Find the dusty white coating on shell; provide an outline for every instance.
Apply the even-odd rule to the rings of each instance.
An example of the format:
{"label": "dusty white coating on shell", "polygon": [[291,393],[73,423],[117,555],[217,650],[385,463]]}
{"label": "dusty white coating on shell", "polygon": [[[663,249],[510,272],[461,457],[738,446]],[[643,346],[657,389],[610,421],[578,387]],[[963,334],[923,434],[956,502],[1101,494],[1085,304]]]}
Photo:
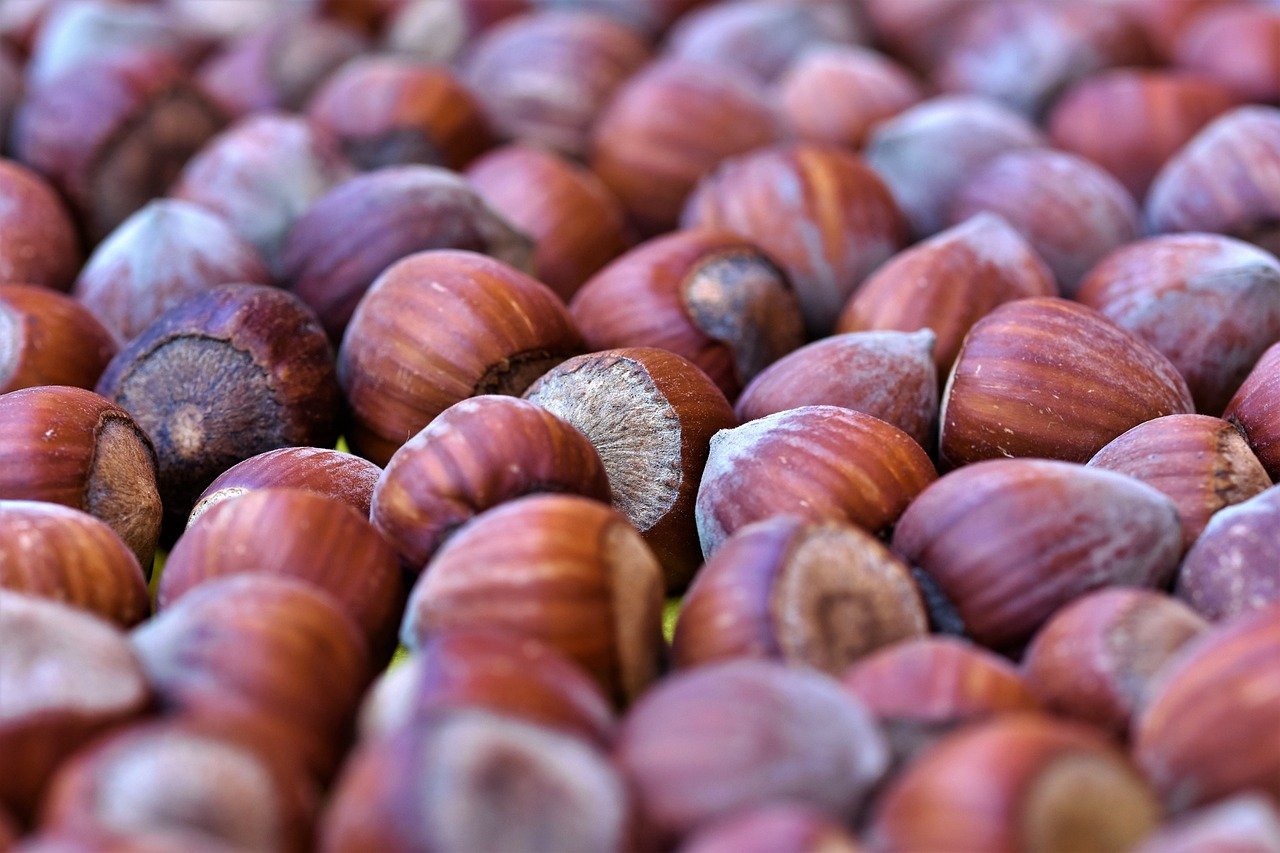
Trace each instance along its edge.
{"label": "dusty white coating on shell", "polygon": [[1280,600],[1280,504],[1280,486],[1275,486],[1247,500],[1221,510],[1213,516],[1187,555],[1178,593],[1199,611],[1215,619],[1263,608]]}
{"label": "dusty white coating on shell", "polygon": [[942,246],[954,243],[961,243],[974,254],[980,262],[1012,271],[1031,265],[1038,266],[1042,263],[1030,245],[1021,234],[1002,217],[994,212],[982,211],[921,244]]}
{"label": "dusty white coating on shell", "polygon": [[27,78],[33,86],[46,83],[88,61],[96,61],[126,54],[134,50],[151,48],[176,49],[181,45],[177,32],[168,22],[164,13],[154,6],[96,0],[80,0],[53,6],[49,15],[39,29],[31,57],[26,67]]}
{"label": "dusty white coating on shell", "polygon": [[393,51],[409,54],[422,61],[447,63],[458,55],[470,36],[470,29],[461,0],[409,0],[394,17],[387,33],[387,44]]}
{"label": "dusty white coating on shell", "polygon": [[8,306],[4,301],[0,299],[0,388],[5,387],[16,370],[24,348],[23,325],[19,315]]}
{"label": "dusty white coating on shell", "polygon": [[1224,850],[1256,851],[1256,853],[1273,853],[1280,850],[1280,811],[1261,794],[1242,794],[1189,813],[1172,822],[1135,849],[1132,853],[1191,853],[1195,851]]}

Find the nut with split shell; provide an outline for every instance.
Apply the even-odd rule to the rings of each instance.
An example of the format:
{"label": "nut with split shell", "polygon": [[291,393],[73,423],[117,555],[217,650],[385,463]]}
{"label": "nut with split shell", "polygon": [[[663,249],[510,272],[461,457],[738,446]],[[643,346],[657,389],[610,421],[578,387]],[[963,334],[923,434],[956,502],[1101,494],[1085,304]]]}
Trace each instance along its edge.
{"label": "nut with split shell", "polygon": [[1209,520],[1200,537],[1187,553],[1178,574],[1177,595],[1206,618],[1218,622],[1280,603],[1280,545],[1275,534],[1280,521],[1280,487],[1273,486],[1251,498],[1224,509]]}
{"label": "nut with split shell", "polygon": [[0,393],[44,385],[63,385],[92,389],[118,349],[117,340],[84,304],[47,287],[19,284],[0,284]]}

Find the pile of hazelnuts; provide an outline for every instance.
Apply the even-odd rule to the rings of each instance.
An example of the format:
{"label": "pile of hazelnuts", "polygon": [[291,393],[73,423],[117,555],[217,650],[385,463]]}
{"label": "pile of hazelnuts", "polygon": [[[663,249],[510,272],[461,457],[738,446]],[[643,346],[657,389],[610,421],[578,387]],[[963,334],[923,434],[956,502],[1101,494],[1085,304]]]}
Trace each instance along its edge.
{"label": "pile of hazelnuts", "polygon": [[1280,2],[1262,0],[2,0],[0,21],[0,850],[46,853],[446,851],[450,853],[972,851],[1280,852],[1280,466]]}

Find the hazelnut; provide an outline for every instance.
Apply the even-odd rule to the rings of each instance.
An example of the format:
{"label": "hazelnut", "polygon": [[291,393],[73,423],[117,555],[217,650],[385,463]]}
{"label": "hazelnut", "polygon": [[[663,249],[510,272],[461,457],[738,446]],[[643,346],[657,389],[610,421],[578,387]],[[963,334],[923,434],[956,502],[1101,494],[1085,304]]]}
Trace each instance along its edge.
{"label": "hazelnut", "polygon": [[525,392],[525,397],[579,429],[597,449],[609,480],[614,505],[639,530],[663,566],[666,591],[674,595],[685,588],[701,561],[693,506],[713,434],[737,424],[732,409],[719,389],[695,365],[664,349],[636,347],[605,351],[571,358],[547,372]]}
{"label": "hazelnut", "polygon": [[475,161],[467,170],[466,178],[496,212],[534,240],[533,273],[567,302],[590,276],[631,246],[631,235],[622,206],[591,172],[551,152],[536,148],[512,145],[492,152]]}
{"label": "hazelnut", "polygon": [[1124,0],[1123,6],[1126,14],[1141,27],[1160,61],[1173,59],[1178,41],[1189,26],[1206,12],[1216,7],[1229,4],[1235,0],[1184,0],[1171,4],[1163,0]]}
{"label": "hazelnut", "polygon": [[973,464],[947,474],[921,493],[902,514],[893,533],[893,551],[935,579],[960,613],[972,638],[997,650],[1015,649],[1062,606],[1097,588],[1120,585],[1159,587],[1173,578],[1181,552],[1181,534],[1176,507],[1163,493],[1133,478],[1105,470],[1049,460],[1005,459]]}
{"label": "hazelnut", "polygon": [[40,175],[12,161],[0,159],[0,282],[27,283],[65,291],[70,289],[81,263],[81,251],[75,226],[57,193]]}
{"label": "hazelnut", "polygon": [[154,443],[159,467],[159,486],[168,530],[180,532],[198,496],[216,476],[243,459],[267,450],[296,445],[332,446],[336,438],[342,396],[337,383],[333,350],[313,314],[291,293],[257,285],[223,285],[193,296],[161,315],[118,353],[101,378],[96,389],[128,412]]}
{"label": "hazelnut", "polygon": [[1000,456],[1034,456],[1084,462],[1113,439],[1137,424],[1165,415],[1191,413],[1194,407],[1185,382],[1169,360],[1146,342],[1084,306],[1058,298],[1032,298],[1005,303],[974,324],[963,343],[942,396],[940,454],[946,464],[957,465]]}
{"label": "hazelnut", "polygon": [[275,0],[239,0],[231,6],[219,0],[165,0],[165,4],[181,26],[197,33],[206,40],[216,43],[224,43],[241,38],[278,22],[295,25],[318,12],[321,0],[295,0],[283,6]]}
{"label": "hazelnut", "polygon": [[1275,531],[1280,528],[1280,487],[1271,487],[1253,497],[1226,508],[1210,519],[1200,537],[1188,552],[1178,575],[1178,595],[1206,618],[1216,622],[1280,603],[1280,543],[1276,541]]}
{"label": "hazelnut", "polygon": [[21,98],[22,77],[18,61],[1,41],[0,43],[0,153],[6,149],[9,136],[9,125],[12,114]]}
{"label": "hazelnut", "polygon": [[0,588],[59,601],[91,612],[127,628],[143,620],[150,613],[150,601],[145,577],[136,557],[106,524],[81,511],[49,503],[32,501],[0,500]]}
{"label": "hazelnut", "polygon": [[355,177],[324,194],[294,223],[285,240],[280,258],[285,281],[315,311],[334,342],[339,342],[356,308],[375,280],[397,261],[419,251],[434,249],[461,249],[483,253],[524,270],[532,265],[533,242],[489,207],[469,183],[458,175],[436,167],[411,165],[391,167]]}
{"label": "hazelnut", "polygon": [[810,524],[792,516],[777,516],[740,528],[710,557],[685,596],[674,636],[673,659],[676,666],[687,667],[740,657],[776,659],[838,675],[857,659],[900,640],[924,636],[928,630],[926,613],[908,568],[874,537],[852,526],[836,523]]}
{"label": "hazelnut", "polygon": [[838,821],[811,807],[791,804],[779,804],[746,810],[709,824],[691,835],[680,848],[681,853],[775,853],[786,850],[801,853],[858,853],[861,848],[848,828]]}
{"label": "hazelnut", "polygon": [[500,136],[581,159],[589,153],[591,133],[597,118],[620,86],[649,59],[650,49],[642,37],[629,26],[604,16],[583,11],[547,9],[511,18],[487,30],[472,44],[462,72]]}
{"label": "hazelnut", "polygon": [[46,287],[17,284],[0,284],[0,393],[43,385],[64,385],[92,389],[118,348],[115,338],[82,303]]}
{"label": "hazelnut", "polygon": [[999,215],[984,212],[898,253],[873,272],[844,307],[836,324],[836,331],[897,330],[908,332],[929,328],[937,336],[932,355],[938,376],[945,378],[960,349],[962,341],[972,325],[1000,304],[1020,298],[1057,295],[1057,287],[1051,271],[1024,238]]}
{"label": "hazelnut", "polygon": [[570,495],[534,495],[506,503],[481,515],[456,533],[435,555],[411,592],[401,631],[401,642],[412,649],[422,648],[434,633],[461,627],[490,627],[508,630],[546,643],[584,667],[602,686],[616,705],[625,705],[642,692],[657,675],[663,644],[661,631],[662,577],[658,560],[623,515],[596,501]]}
{"label": "hazelnut", "polygon": [[1274,481],[1280,478],[1280,344],[1274,344],[1264,352],[1225,409],[1223,417],[1241,429],[1250,445]]}
{"label": "hazelnut", "polygon": [[185,853],[236,853],[240,848],[194,830],[172,830],[166,829],[131,831],[115,831],[96,826],[78,826],[77,828],[39,831],[23,838],[19,853],[169,853],[174,850],[181,850]]}
{"label": "hazelnut", "polygon": [[1023,658],[1022,667],[1027,684],[1049,712],[1083,721],[1117,738],[1123,739],[1153,677],[1180,648],[1208,628],[1208,623],[1180,601],[1153,590],[1117,588],[1093,592],[1062,608],[1037,632]]}
{"label": "hazelnut", "polygon": [[[1173,59],[1176,65],[1202,74],[1229,87],[1244,100],[1273,103],[1280,100],[1280,11],[1262,6],[1238,5],[1206,10],[1188,23],[1177,40],[1173,52]],[[1231,51],[1222,51],[1222,44],[1231,44]]]}
{"label": "hazelnut", "polygon": [[762,85],[742,72],[705,63],[667,57],[649,64],[622,85],[595,124],[590,162],[592,168],[617,196],[642,234],[650,236],[672,229],[679,220],[682,206],[699,179],[723,160],[773,142],[779,132]]}
{"label": "hazelnut", "polygon": [[1247,850],[1268,851],[1280,848],[1280,814],[1273,802],[1257,794],[1242,794],[1187,814],[1166,824],[1133,849],[1133,853],[1196,853],[1207,850]]}
{"label": "hazelnut", "polygon": [[863,0],[861,11],[876,42],[884,45],[889,51],[918,69],[927,70],[942,56],[946,41],[959,21],[974,5],[971,0]]}
{"label": "hazelnut", "polygon": [[190,157],[226,123],[222,111],[190,81],[178,62],[165,53],[143,52],[85,63],[78,71],[33,88],[17,114],[13,146],[19,160],[45,175],[71,202],[91,240],[100,240],[152,199],[165,193]]}
{"label": "hazelnut", "polygon": [[784,268],[795,288],[810,338],[829,333],[844,303],[871,271],[906,244],[906,225],[889,189],[859,157],[832,146],[800,144],[768,148],[728,160],[702,180],[686,204],[682,219],[683,226],[725,228],[752,239]]}
{"label": "hazelnut", "polygon": [[355,451],[378,464],[386,464],[395,450],[451,405],[475,394],[520,394],[542,373],[582,349],[582,342],[565,306],[548,287],[500,262],[468,251],[431,251],[413,255],[393,265],[375,281],[352,318],[338,356],[339,378],[354,416],[346,437]]}
{"label": "hazelnut", "polygon": [[754,420],[738,428],[717,433],[711,440],[710,453],[697,495],[696,514],[698,531],[704,555],[712,555],[737,528],[773,515],[792,514],[809,521],[840,521],[877,533],[892,525],[911,500],[937,477],[932,464],[919,445],[901,430],[872,416],[840,407],[821,405],[796,408]]}
{"label": "hazelnut", "polygon": [[532,0],[398,0],[385,26],[384,43],[390,50],[426,62],[451,63],[484,31],[506,19],[530,11]]}
{"label": "hazelnut", "polygon": [[741,660],[701,667],[667,678],[644,697],[624,719],[614,755],[637,792],[641,816],[664,840],[675,841],[741,810],[782,802],[815,808],[835,821],[850,822],[887,766],[888,752],[884,739],[868,711],[825,675],[803,668],[790,668],[774,662]]}
{"label": "hazelnut", "polygon": [[183,33],[166,11],[153,5],[111,0],[77,0],[54,4],[37,31],[25,69],[26,82],[32,86],[42,85],[64,75],[78,72],[83,64],[149,50],[166,52],[185,63],[194,53],[195,44],[190,34]]}
{"label": "hazelnut", "polygon": [[60,504],[84,511],[109,525],[149,572],[161,527],[161,503],[157,488],[157,464],[152,442],[125,409],[90,391],[62,386],[43,386],[0,394],[0,499],[35,500]]}
{"label": "hazelnut", "polygon": [[94,315],[122,341],[131,341],[161,315],[183,301],[216,286],[234,282],[269,285],[272,277],[255,249],[232,230],[230,224],[217,215],[189,202],[164,199],[150,202],[128,218],[97,247],[76,281],[74,295],[93,311]]}
{"label": "hazelnut", "polygon": [[448,408],[394,453],[374,488],[370,519],[400,556],[401,564],[415,577],[445,540],[473,517],[501,503],[535,492],[564,492],[610,502],[610,487],[604,464],[589,438],[568,422],[536,404],[507,396],[484,395],[463,400]]}
{"label": "hazelnut", "polygon": [[1089,461],[1090,466],[1119,472],[1148,483],[1170,497],[1177,508],[1182,526],[1184,551],[1191,547],[1214,515],[1222,509],[1249,499],[1271,486],[1270,478],[1237,429],[1222,420],[1202,415],[1169,415],[1140,424],[1110,442]]}
{"label": "hazelnut", "polygon": [[1143,838],[1158,825],[1162,810],[1148,784],[1118,749],[1087,727],[1027,713],[998,719],[954,733],[923,755],[894,780],[877,807],[868,839],[873,849],[1014,851],[1021,850],[1126,850]]}
{"label": "hazelnut", "polygon": [[604,268],[576,294],[570,308],[591,349],[643,346],[665,348],[696,364],[731,400],[766,366],[804,342],[799,306],[784,273],[752,242],[725,231],[696,229],[653,238]]}

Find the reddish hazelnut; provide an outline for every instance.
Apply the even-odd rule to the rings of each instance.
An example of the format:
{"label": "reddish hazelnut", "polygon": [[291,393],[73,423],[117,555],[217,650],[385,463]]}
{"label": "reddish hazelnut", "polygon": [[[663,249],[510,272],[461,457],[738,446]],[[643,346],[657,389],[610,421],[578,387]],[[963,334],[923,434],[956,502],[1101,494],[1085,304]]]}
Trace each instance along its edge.
{"label": "reddish hazelnut", "polygon": [[663,586],[660,564],[625,516],[596,501],[570,495],[534,495],[506,503],[481,515],[458,532],[436,553],[411,593],[401,632],[402,643],[414,649],[423,647],[434,633],[461,627],[494,627],[540,640],[583,666],[621,707],[643,692],[657,675],[663,644],[661,629]]}
{"label": "reddish hazelnut", "polygon": [[863,0],[861,11],[877,43],[883,44],[890,52],[919,69],[927,70],[941,57],[946,40],[960,19],[973,8],[972,0]]}
{"label": "reddish hazelnut", "polygon": [[195,45],[190,33],[184,33],[168,13],[157,5],[113,0],[78,0],[72,2],[55,3],[37,31],[25,69],[28,85],[40,86],[66,74],[78,72],[84,64],[150,50],[167,53],[184,62],[192,57]]}
{"label": "reddish hazelnut", "polygon": [[639,530],[662,564],[668,594],[683,591],[701,562],[693,505],[713,434],[736,425],[734,414],[723,394],[695,365],[672,353],[661,349],[636,347],[600,352],[571,358],[541,376],[524,396],[578,428],[596,448],[607,472],[614,505]]}
{"label": "reddish hazelnut", "polygon": [[1206,850],[1271,852],[1280,849],[1280,812],[1273,802],[1258,794],[1242,794],[1185,815],[1163,826],[1133,849],[1133,853],[1199,853]]}
{"label": "reddish hazelnut", "polygon": [[1280,344],[1274,344],[1264,352],[1225,409],[1223,417],[1241,429],[1250,445],[1274,481],[1280,479]]}
{"label": "reddish hazelnut", "polygon": [[1035,456],[1083,462],[1116,437],[1137,424],[1165,415],[1191,413],[1194,408],[1187,385],[1172,363],[1150,345],[1084,306],[1053,297],[1016,300],[1000,306],[973,326],[964,341],[942,395],[940,453],[945,463],[956,465],[1002,456]]}
{"label": "reddish hazelnut", "polygon": [[564,305],[549,288],[503,263],[471,252],[437,251],[415,254],[395,264],[375,281],[353,316],[338,356],[339,376],[355,421],[346,435],[355,452],[384,465],[398,448],[450,405],[471,396],[490,393],[518,395],[548,369],[582,349],[582,342]]}
{"label": "reddish hazelnut", "polygon": [[751,809],[709,824],[691,835],[680,848],[681,853],[777,853],[782,850],[797,853],[857,853],[861,849],[850,830],[840,822],[808,806],[779,804]]}
{"label": "reddish hazelnut", "polygon": [[644,346],[664,348],[693,362],[709,376],[731,401],[760,370],[804,341],[800,309],[786,277],[754,243],[725,231],[695,229],[651,239],[600,271],[575,296],[570,308],[591,349]]}
{"label": "reddish hazelnut", "polygon": [[643,235],[652,235],[670,230],[678,223],[685,200],[700,178],[725,159],[773,142],[778,128],[761,84],[741,72],[704,63],[668,58],[651,63],[621,86],[594,126],[591,167],[620,200]]}
{"label": "reddish hazelnut", "polygon": [[0,159],[0,282],[27,283],[65,291],[71,288],[82,258],[76,229],[61,200],[54,190],[40,175],[12,161]]}
{"label": "reddish hazelnut", "polygon": [[[1190,21],[1177,39],[1173,58],[1177,66],[1201,73],[1231,88],[1243,99],[1255,102],[1280,102],[1280,10],[1264,5],[1238,4],[1207,10]],[[1231,45],[1231,50],[1223,50],[1222,45]]]}
{"label": "reddish hazelnut", "polygon": [[1094,468],[1050,460],[1008,459],[977,463],[947,474],[921,493],[903,513],[893,533],[893,549],[908,562],[921,568],[936,581],[959,612],[970,635],[980,643],[999,650],[1015,649],[1058,609],[1086,593],[1107,586],[1161,586],[1173,578],[1181,552],[1181,532],[1175,505],[1159,491],[1130,477]]}
{"label": "reddish hazelnut", "polygon": [[1280,487],[1272,487],[1253,497],[1221,511],[1212,518],[1186,556],[1178,576],[1178,595],[1208,620],[1219,621],[1280,603],[1280,546],[1274,533],[1280,528]]}
{"label": "reddish hazelnut", "polygon": [[449,407],[395,452],[375,486],[370,516],[373,523],[400,555],[402,566],[416,576],[444,541],[471,518],[497,505],[531,493],[548,492],[579,494],[608,503],[611,493],[605,466],[589,438],[568,422],[534,403],[507,396],[485,395],[465,399]]}
{"label": "reddish hazelnut", "polygon": [[1159,59],[1168,60],[1174,57],[1178,41],[1189,26],[1205,13],[1217,7],[1235,3],[1235,0],[1182,0],[1172,4],[1164,0],[1123,0],[1122,6],[1125,13],[1141,27]]}
{"label": "reddish hazelnut", "polygon": [[794,286],[811,338],[829,333],[845,301],[874,269],[905,245],[908,229],[889,189],[859,157],[832,146],[803,144],[772,147],[728,160],[701,181],[687,203],[681,220],[685,227],[702,226],[732,230],[754,241],[783,267]]}
{"label": "reddish hazelnut", "polygon": [[335,343],[339,342],[356,308],[376,279],[397,261],[419,251],[437,249],[459,249],[483,253],[523,270],[532,266],[533,242],[489,207],[471,185],[459,176],[440,168],[412,165],[378,170],[346,181],[320,197],[294,224],[284,241],[280,262],[288,285],[316,312]]}
{"label": "reddish hazelnut", "polygon": [[45,287],[17,284],[0,284],[0,393],[43,385],[66,385],[92,389],[118,348],[115,338],[82,303]]}

